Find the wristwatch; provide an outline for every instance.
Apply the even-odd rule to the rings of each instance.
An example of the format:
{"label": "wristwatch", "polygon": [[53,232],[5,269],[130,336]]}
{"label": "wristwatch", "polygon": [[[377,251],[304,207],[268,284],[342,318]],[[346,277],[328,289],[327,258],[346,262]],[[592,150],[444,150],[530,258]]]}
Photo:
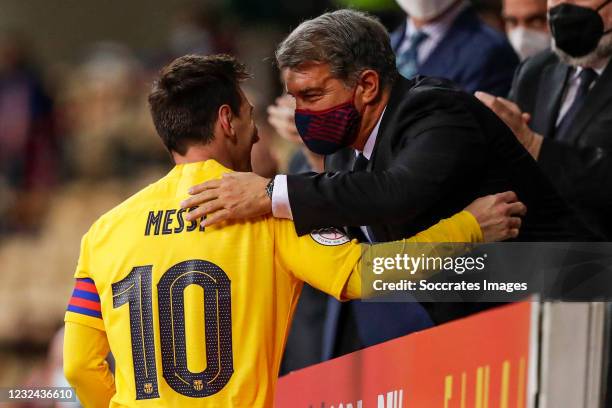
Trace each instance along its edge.
{"label": "wristwatch", "polygon": [[274,186],[274,182],[275,178],[273,176],[269,182],[266,187],[266,194],[272,201],[272,197]]}

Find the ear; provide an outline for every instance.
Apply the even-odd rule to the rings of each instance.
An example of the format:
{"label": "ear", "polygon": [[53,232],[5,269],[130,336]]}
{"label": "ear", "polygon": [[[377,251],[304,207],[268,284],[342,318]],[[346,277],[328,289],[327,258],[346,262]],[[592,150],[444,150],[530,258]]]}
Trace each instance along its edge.
{"label": "ear", "polygon": [[380,91],[380,80],[379,75],[375,70],[368,69],[361,73],[358,81],[358,85],[360,85],[362,89],[361,95],[360,97],[363,104],[370,104],[378,98]]}
{"label": "ear", "polygon": [[224,104],[219,107],[217,120],[220,127],[224,135],[234,139],[235,136],[235,131],[232,124],[233,117],[234,115],[229,105]]}

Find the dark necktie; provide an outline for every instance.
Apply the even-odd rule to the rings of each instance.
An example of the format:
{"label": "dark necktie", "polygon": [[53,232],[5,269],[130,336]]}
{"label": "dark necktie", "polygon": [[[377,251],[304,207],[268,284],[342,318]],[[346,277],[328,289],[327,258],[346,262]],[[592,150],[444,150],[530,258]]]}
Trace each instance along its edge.
{"label": "dark necktie", "polygon": [[592,83],[597,79],[598,75],[593,69],[589,68],[587,69],[583,69],[579,76],[580,83],[577,90],[575,98],[565,115],[561,120],[556,129],[555,138],[560,141],[568,141],[569,134],[577,114],[583,105]]}
{"label": "dark necktie", "polygon": [[364,153],[360,153],[357,157],[353,166],[353,171],[362,171],[366,169],[369,161],[363,154]]}
{"label": "dark necktie", "polygon": [[403,77],[410,79],[416,75],[418,70],[418,51],[421,44],[428,36],[427,34],[422,31],[416,31],[409,37],[410,44],[409,48],[404,52],[397,56],[396,63],[398,70]]}
{"label": "dark necktie", "polygon": [[[347,227],[347,231],[352,237],[357,239],[361,242],[365,243],[370,242],[370,239],[365,235],[360,227]],[[362,154],[364,153],[359,153],[353,165],[353,171],[365,171],[367,167],[369,160]],[[365,227],[368,229],[368,233],[372,238],[373,236],[369,227]]]}

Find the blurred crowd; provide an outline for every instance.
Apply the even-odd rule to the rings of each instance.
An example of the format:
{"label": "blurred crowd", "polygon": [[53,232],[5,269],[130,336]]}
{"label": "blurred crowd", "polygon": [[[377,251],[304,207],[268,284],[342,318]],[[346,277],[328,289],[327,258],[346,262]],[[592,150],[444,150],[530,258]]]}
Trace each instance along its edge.
{"label": "blurred crowd", "polygon": [[[171,18],[172,24],[165,41],[155,52],[133,49],[119,42],[102,39],[95,44],[85,44],[75,60],[41,64],[28,42],[26,26],[0,29],[0,358],[10,363],[0,365],[0,385],[51,382],[60,360],[52,358],[57,351],[52,346],[49,360],[42,357],[59,327],[72,285],[72,275],[78,254],[80,237],[97,217],[149,182],[164,174],[171,166],[169,156],[155,134],[146,101],[152,75],[174,57],[190,53],[230,53],[245,61],[256,75],[247,85],[248,97],[256,108],[260,139],[253,153],[253,171],[268,177],[278,172],[321,171],[324,159],[304,148],[293,121],[294,103],[282,90],[278,74],[271,62],[274,45],[296,22],[331,8],[348,6],[367,10],[379,16],[391,33],[400,71],[405,77],[417,74],[438,75],[441,64],[417,67],[414,62],[427,60],[434,48],[435,30],[431,31],[420,49],[416,51],[414,39],[407,41],[416,23],[406,19],[406,15],[420,16],[423,21],[436,16],[436,11],[453,1],[431,0],[429,9],[415,9],[411,0],[346,0],[336,2],[318,1],[304,7],[298,2],[270,28],[262,30],[248,18],[266,19],[247,1],[230,2],[240,13],[231,9],[199,7],[180,8]],[[469,57],[472,64],[483,61],[481,66],[473,65],[471,70],[457,62],[449,77],[470,92],[483,91],[499,96],[507,96],[518,63],[550,46],[546,0],[475,0],[459,9],[452,18],[463,16],[467,7],[485,28],[463,46],[481,51]],[[298,332],[303,326],[315,331],[326,301],[322,295],[306,288],[303,297],[311,300],[299,305],[294,332],[290,338],[284,370],[294,369],[320,360],[321,347],[299,343],[308,339]],[[32,354],[21,349],[28,343],[41,357],[34,360],[15,356]],[[291,356],[292,350],[300,350],[295,358]]]}
{"label": "blurred crowd", "polygon": [[[27,22],[21,27],[1,28],[0,33],[0,360],[0,385],[49,384],[61,361],[61,345],[50,348],[52,355],[60,349],[60,359],[44,358],[48,346],[63,321],[63,314],[69,294],[81,236],[97,217],[170,169],[169,155],[159,141],[150,118],[146,101],[152,76],[164,65],[177,56],[189,53],[234,53],[236,45],[234,22],[220,11],[191,6],[180,9],[172,17],[166,43],[153,51],[132,49],[123,43],[105,40],[83,46],[70,61],[40,61],[26,33]],[[264,137],[258,158],[260,171],[269,175],[277,171],[277,161],[271,158],[270,140]],[[259,98],[257,89],[253,88],[253,98]]]}

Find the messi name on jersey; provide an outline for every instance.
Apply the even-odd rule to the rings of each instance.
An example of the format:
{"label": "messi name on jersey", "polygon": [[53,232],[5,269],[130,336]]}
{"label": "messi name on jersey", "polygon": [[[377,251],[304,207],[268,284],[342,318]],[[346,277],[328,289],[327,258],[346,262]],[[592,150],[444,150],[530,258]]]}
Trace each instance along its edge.
{"label": "messi name on jersey", "polygon": [[185,232],[200,231],[204,231],[206,227],[200,226],[201,218],[190,222],[185,220],[184,216],[185,212],[192,211],[195,207],[188,210],[184,209],[173,209],[149,211],[146,222],[145,231],[145,236],[154,235],[167,235]]}

